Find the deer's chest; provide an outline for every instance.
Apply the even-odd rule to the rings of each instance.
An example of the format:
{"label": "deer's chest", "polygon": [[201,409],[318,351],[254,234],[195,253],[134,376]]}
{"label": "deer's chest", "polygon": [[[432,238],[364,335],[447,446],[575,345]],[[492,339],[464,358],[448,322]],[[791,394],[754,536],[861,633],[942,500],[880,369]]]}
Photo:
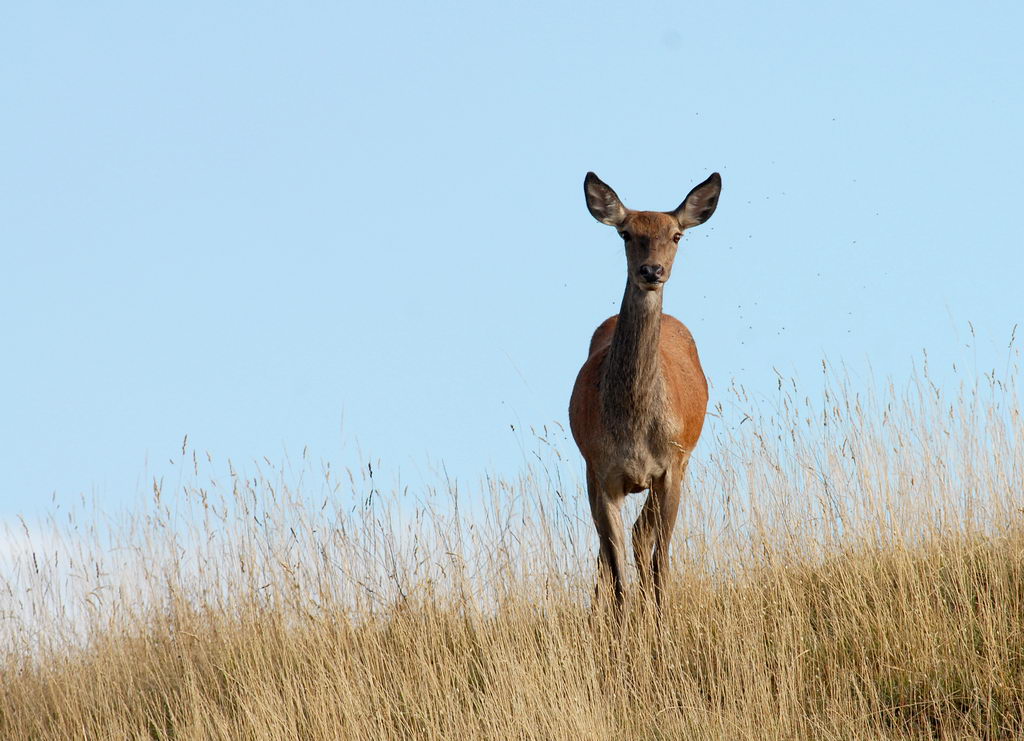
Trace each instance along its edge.
{"label": "deer's chest", "polygon": [[631,493],[650,488],[652,481],[660,479],[671,466],[678,454],[677,446],[674,442],[675,430],[670,420],[655,414],[649,414],[641,418],[632,419],[627,415],[612,422],[607,429],[606,447],[607,455],[602,458],[610,463],[610,469],[604,473],[607,481],[619,480],[624,490]]}

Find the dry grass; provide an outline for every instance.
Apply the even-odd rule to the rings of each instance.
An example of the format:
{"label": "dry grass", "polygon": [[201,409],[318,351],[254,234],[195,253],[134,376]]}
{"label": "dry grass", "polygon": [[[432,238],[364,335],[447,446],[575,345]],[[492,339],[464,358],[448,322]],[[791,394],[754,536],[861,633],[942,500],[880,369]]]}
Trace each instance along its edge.
{"label": "dry grass", "polygon": [[734,387],[714,417],[692,468],[676,538],[669,601],[660,619],[636,599],[620,624],[609,612],[590,608],[597,542],[578,491],[578,463],[560,430],[539,433],[535,461],[517,481],[485,480],[469,494],[452,481],[428,492],[382,491],[375,470],[337,473],[306,460],[242,472],[183,448],[180,482],[155,482],[152,500],[131,517],[115,521],[94,510],[58,511],[48,523],[7,536],[25,543],[3,569],[0,737],[13,739],[200,738],[675,738],[744,739],[1019,738],[1024,732],[1024,532],[1021,527],[1024,433],[1013,373],[1008,381],[986,377],[947,397],[923,375],[904,389],[857,395],[843,382],[829,381],[813,405],[784,382],[768,411]]}

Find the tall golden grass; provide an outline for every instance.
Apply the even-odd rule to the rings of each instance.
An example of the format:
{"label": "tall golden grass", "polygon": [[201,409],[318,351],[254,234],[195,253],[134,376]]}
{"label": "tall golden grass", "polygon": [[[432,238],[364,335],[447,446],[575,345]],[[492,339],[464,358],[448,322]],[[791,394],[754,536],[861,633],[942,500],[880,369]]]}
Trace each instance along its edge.
{"label": "tall golden grass", "polygon": [[121,518],[84,505],[8,531],[0,604],[0,737],[7,739],[632,738],[757,739],[1020,738],[1024,733],[1024,427],[1013,372],[963,380],[951,393],[933,384],[925,371],[903,385],[857,392],[845,375],[826,373],[813,402],[780,376],[777,396],[756,401],[736,386],[721,394],[691,468],[676,536],[667,605],[660,616],[634,594],[622,616],[592,605],[597,544],[579,482],[581,465],[562,429],[539,430],[531,461],[515,481],[486,477],[473,488],[438,475],[439,486],[414,492],[382,482],[380,470],[339,471],[306,457],[238,468],[183,445],[179,479],[155,481],[149,502]]}

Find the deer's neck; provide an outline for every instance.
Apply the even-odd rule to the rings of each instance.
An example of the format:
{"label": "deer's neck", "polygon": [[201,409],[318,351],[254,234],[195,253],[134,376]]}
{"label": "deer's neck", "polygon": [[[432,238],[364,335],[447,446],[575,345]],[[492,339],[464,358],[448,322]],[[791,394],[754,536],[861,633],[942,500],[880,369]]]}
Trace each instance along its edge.
{"label": "deer's neck", "polygon": [[657,412],[663,393],[659,356],[659,345],[662,310],[662,290],[644,292],[628,280],[613,338],[605,361],[601,386],[602,406],[606,423],[613,430],[629,434],[647,426]]}

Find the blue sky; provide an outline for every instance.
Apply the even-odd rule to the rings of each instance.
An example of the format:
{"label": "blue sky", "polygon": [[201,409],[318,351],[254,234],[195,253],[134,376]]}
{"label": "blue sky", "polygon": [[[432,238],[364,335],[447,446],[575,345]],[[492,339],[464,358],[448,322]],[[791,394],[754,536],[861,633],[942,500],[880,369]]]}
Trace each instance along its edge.
{"label": "blue sky", "polygon": [[35,3],[0,7],[0,462],[0,517],[85,493],[114,508],[131,502],[179,451],[185,434],[198,449],[242,462],[303,449],[345,465],[373,459],[391,476],[416,483],[440,465],[459,477],[517,470],[530,443],[521,430],[565,422],[568,396],[594,326],[617,309],[625,279],[621,242],[585,211],[581,180],[593,169],[633,208],[668,210],[713,170],[724,176],[722,201],[711,222],[688,233],[666,294],[666,309],[688,324],[696,337],[715,400],[733,378],[756,393],[771,394],[779,372],[814,380],[823,356],[899,380],[925,348],[937,371],[964,357],[981,370],[1005,361],[1012,327],[1023,318],[1020,197],[1024,9],[1012,3],[700,4],[267,3],[185,4]]}

